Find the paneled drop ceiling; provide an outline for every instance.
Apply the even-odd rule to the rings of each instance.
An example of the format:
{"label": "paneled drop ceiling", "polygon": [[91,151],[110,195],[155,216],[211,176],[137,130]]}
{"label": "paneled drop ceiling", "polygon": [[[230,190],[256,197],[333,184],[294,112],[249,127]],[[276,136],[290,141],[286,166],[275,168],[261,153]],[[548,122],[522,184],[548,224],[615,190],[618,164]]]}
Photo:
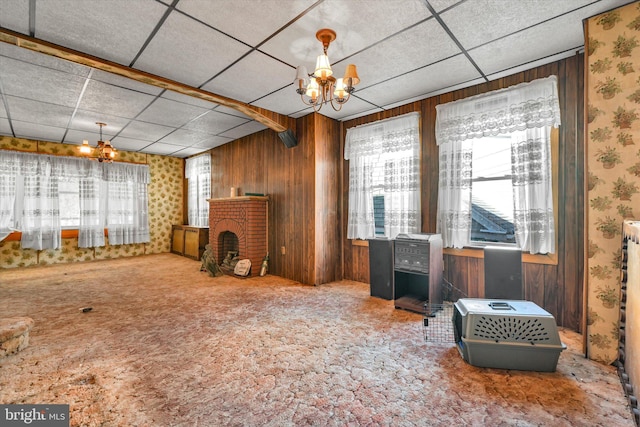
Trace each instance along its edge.
{"label": "paneled drop ceiling", "polygon": [[[296,66],[302,64],[312,70],[323,46],[315,39],[316,30],[327,27],[336,31],[338,37],[329,47],[328,55],[336,74],[341,75],[349,62],[357,64],[361,82],[350,101],[338,112],[325,105],[320,114],[342,121],[494,79],[567,57],[584,49],[583,19],[631,2],[627,0],[53,0],[1,0],[0,5],[0,27],[255,106],[292,117],[301,117],[313,111],[302,103],[293,84]],[[88,138],[93,144],[99,137],[96,121],[108,123],[103,135],[120,150],[184,157],[193,155],[267,128],[238,110],[5,43],[0,43],[0,135],[77,144]]]}

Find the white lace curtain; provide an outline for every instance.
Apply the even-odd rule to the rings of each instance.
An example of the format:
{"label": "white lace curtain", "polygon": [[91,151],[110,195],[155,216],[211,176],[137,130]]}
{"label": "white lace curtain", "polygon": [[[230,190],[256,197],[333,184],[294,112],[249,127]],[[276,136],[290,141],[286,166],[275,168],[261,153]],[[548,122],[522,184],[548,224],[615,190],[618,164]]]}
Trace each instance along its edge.
{"label": "white lace curtain", "polygon": [[211,197],[211,157],[209,153],[186,159],[185,170],[185,176],[188,180],[188,225],[207,227],[209,226],[209,204],[207,200]]}
{"label": "white lace curtain", "polygon": [[400,233],[412,233],[419,232],[421,228],[420,189],[420,146],[419,121],[420,117],[418,113],[412,113],[405,115],[348,129],[346,136],[344,157],[349,161],[349,201],[347,238],[352,239],[367,239],[375,237],[373,194],[384,195],[384,221],[385,235],[390,238],[394,238]]}
{"label": "white lace curtain", "polygon": [[508,134],[512,135],[512,181],[514,188],[514,222],[517,245],[524,251],[532,253],[555,253],[551,168],[550,129],[561,125],[556,76],[545,78],[453,102],[436,106],[436,141],[440,148],[440,175],[438,201],[437,230],[442,234],[444,246],[460,248],[469,244],[471,225],[471,146],[473,141],[484,137]]}
{"label": "white lace curtain", "polygon": [[147,186],[150,181],[149,166],[120,163],[100,163],[81,158],[56,156],[0,150],[0,235],[17,229],[22,232],[21,247],[40,250],[60,248],[61,242],[61,232],[58,182],[63,179],[77,179],[79,183],[80,204],[79,247],[104,246],[104,228],[108,228],[111,245],[150,242],[147,209]]}

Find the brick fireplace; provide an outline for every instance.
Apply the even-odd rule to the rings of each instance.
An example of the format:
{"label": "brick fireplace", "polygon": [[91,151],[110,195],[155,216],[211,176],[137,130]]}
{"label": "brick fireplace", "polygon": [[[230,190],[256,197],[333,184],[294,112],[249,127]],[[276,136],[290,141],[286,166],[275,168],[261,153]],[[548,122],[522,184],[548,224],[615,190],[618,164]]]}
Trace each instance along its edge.
{"label": "brick fireplace", "polygon": [[217,263],[221,264],[229,250],[237,249],[240,259],[249,259],[251,263],[251,276],[258,276],[260,269],[261,263],[268,250],[267,226],[268,196],[240,196],[227,198],[209,199],[210,206],[209,219],[209,239],[210,245],[216,256]]}

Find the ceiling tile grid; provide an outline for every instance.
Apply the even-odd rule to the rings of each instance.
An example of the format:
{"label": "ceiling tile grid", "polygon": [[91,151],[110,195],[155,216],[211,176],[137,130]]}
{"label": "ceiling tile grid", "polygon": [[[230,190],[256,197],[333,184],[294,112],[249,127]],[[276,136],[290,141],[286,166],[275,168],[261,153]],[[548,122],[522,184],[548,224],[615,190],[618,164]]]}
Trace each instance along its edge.
{"label": "ceiling tile grid", "polygon": [[[295,76],[294,69],[258,51],[253,51],[241,60],[227,69],[210,82],[204,85],[201,89],[247,103],[251,102],[264,94],[273,92],[291,84]],[[240,85],[238,76],[252,75],[256,70],[260,70],[258,74],[249,79],[243,79]]]}
{"label": "ceiling tile grid", "polygon": [[[302,103],[293,82],[297,65],[305,65],[311,72],[323,47],[314,35],[319,28],[332,28],[338,35],[327,50],[336,75],[340,77],[348,63],[357,64],[361,82],[349,101],[337,112],[326,104],[319,113],[338,120],[346,120],[518,72],[576,54],[585,44],[581,20],[630,2],[626,0],[254,0],[1,0],[0,29],[17,32],[190,86],[295,118],[311,113],[312,108]],[[187,157],[267,128],[234,109],[5,43],[0,43],[0,134],[76,144],[87,138],[94,143],[99,134],[95,122],[107,122],[104,132],[120,150]]]}
{"label": "ceiling tile grid", "polygon": [[239,58],[250,51],[249,47],[199,22],[179,13],[174,12],[170,14],[136,62],[134,68],[158,75],[198,88]]}

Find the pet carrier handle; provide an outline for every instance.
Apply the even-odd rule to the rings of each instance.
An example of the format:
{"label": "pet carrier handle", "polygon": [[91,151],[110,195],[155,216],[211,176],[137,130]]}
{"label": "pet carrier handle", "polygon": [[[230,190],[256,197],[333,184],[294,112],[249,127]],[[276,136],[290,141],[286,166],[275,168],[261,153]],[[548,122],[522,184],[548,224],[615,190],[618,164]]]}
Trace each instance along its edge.
{"label": "pet carrier handle", "polygon": [[512,306],[505,302],[490,302],[489,305],[493,310],[515,310]]}

